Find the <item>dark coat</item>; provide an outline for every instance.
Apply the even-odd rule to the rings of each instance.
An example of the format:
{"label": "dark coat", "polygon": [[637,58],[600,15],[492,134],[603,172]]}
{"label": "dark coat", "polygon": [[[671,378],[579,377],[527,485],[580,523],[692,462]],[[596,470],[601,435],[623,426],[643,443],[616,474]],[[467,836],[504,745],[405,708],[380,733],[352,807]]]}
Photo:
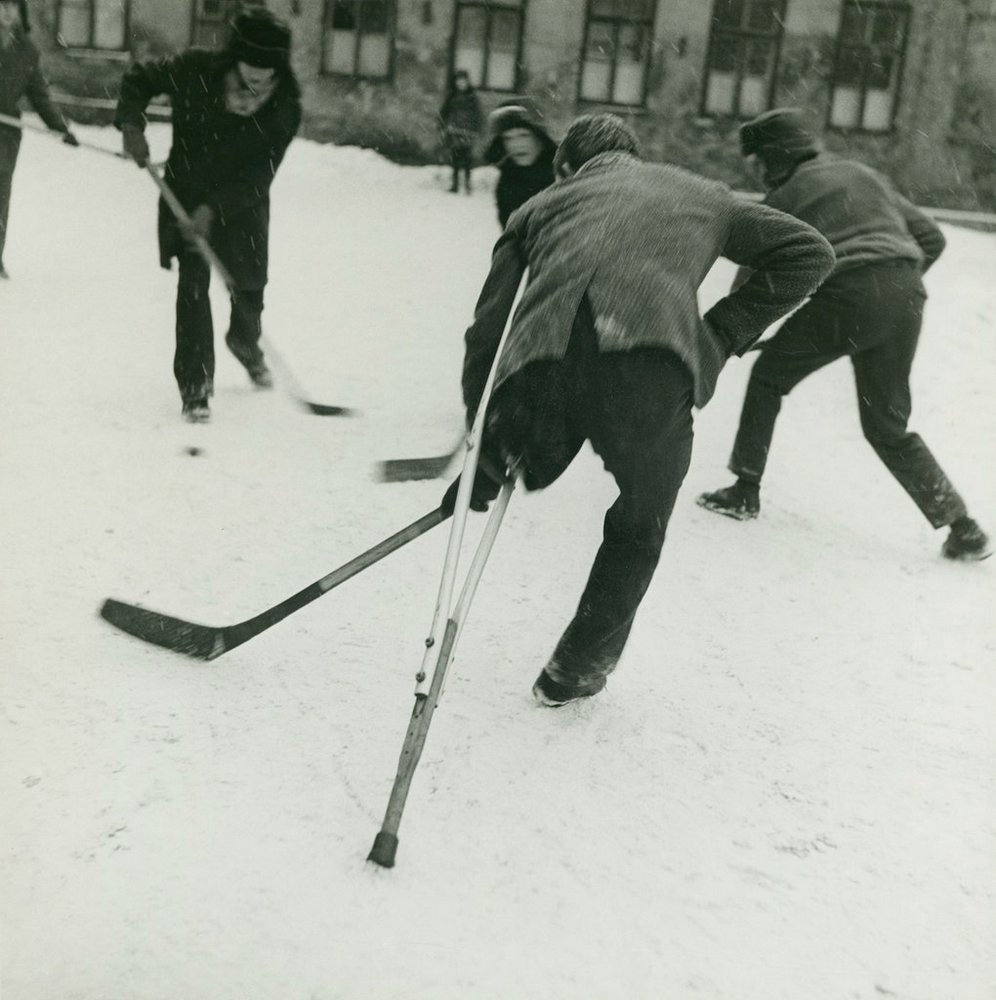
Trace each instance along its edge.
{"label": "dark coat", "polygon": [[[0,113],[12,117],[20,117],[20,100],[26,98],[48,127],[56,131],[66,131],[67,123],[51,100],[47,83],[41,69],[39,52],[32,41],[21,31],[17,31],[10,47],[0,47]],[[21,130],[13,126],[0,125],[0,136],[7,144],[20,142]]]}
{"label": "dark coat", "polygon": [[[832,269],[832,248],[813,228],[779,211],[735,197],[729,188],[672,166],[648,164],[626,153],[603,153],[586,163],[571,179],[557,183],[515,212],[495,248],[492,265],[467,333],[463,381],[464,400],[470,412],[476,409],[521,277],[527,266],[531,273],[498,368],[498,384],[532,361],[564,358],[583,295],[591,302],[599,352],[624,351],[639,347],[661,348],[679,356],[693,377],[695,405],[702,406],[711,397],[720,371],[730,353],[742,354],[770,325],[809,295]],[[720,255],[756,269],[750,279],[700,318],[696,290]]]}
{"label": "dark coat", "polygon": [[496,188],[496,200],[500,224],[504,227],[512,214],[528,200],[553,184],[555,177],[553,163],[557,145],[549,137],[541,138],[542,148],[539,156],[534,163],[528,166],[519,166],[507,158],[499,162],[500,175]]}
{"label": "dark coat", "polygon": [[944,236],[934,221],[897,192],[887,178],[864,164],[821,153],[799,165],[786,180],[768,194],[765,203],[806,222],[821,232],[834,248],[836,256],[835,274],[858,266],[887,260],[906,259],[920,263],[924,271],[939,257],[945,246]]}
{"label": "dark coat", "polygon": [[[269,186],[301,121],[300,90],[290,70],[282,71],[274,94],[250,117],[228,112],[225,101],[225,76],[234,64],[230,56],[193,48],[177,56],[132,66],[123,77],[115,124],[144,126],[144,111],[152,97],[166,93],[172,100],[173,139],[164,177],[188,212],[203,204],[213,208],[216,220],[211,233],[211,243],[241,289],[263,288],[268,272]],[[159,214],[160,261],[165,268],[186,246],[169,208],[160,199]]]}
{"label": "dark coat", "polygon": [[479,99],[472,87],[464,91],[452,90],[446,98],[439,112],[440,125],[447,144],[451,146],[470,146],[483,129],[483,113]]}

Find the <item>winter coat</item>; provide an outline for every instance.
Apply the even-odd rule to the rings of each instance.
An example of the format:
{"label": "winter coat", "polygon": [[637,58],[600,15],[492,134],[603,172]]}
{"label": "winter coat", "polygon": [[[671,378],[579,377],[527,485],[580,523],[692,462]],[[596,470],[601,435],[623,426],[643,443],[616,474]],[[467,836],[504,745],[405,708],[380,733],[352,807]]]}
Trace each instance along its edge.
{"label": "winter coat", "polygon": [[[522,274],[529,267],[529,281],[519,305],[497,375],[497,385],[532,361],[564,358],[582,297],[587,294],[595,319],[598,348],[602,353],[650,346],[675,353],[693,377],[695,405],[703,406],[712,395],[720,371],[730,353],[742,354],[766,328],[809,295],[829,272],[834,263],[832,248],[812,227],[774,209],[737,198],[729,188],[672,166],[648,164],[626,153],[602,153],[584,164],[574,176],[542,192],[513,214],[495,248],[491,269],[481,293],[472,326],[467,330],[463,383],[464,400],[470,412],[476,409]],[[745,284],[712,307],[703,320],[698,313],[697,289],[720,255],[757,269]]]}
{"label": "winter coat", "polygon": [[[171,98],[173,137],[164,177],[188,212],[203,204],[212,208],[216,219],[209,239],[239,288],[258,289],[266,284],[268,259],[269,189],[276,171],[301,121],[300,90],[291,71],[281,72],[274,94],[252,115],[244,116],[226,110],[226,76],[234,65],[231,56],[193,48],[177,56],[131,66],[123,77],[115,124],[144,126],[144,110],[155,95],[166,94]],[[187,246],[173,215],[161,199],[159,207],[160,262],[165,269]]]}
{"label": "winter coat", "polygon": [[[15,29],[14,39],[8,48],[0,45],[0,113],[10,117],[20,117],[19,101],[25,97],[47,126],[56,131],[66,131],[67,123],[51,100],[47,83],[41,69],[39,51],[31,40],[20,29]],[[18,145],[21,135],[21,130],[13,126],[0,125],[0,140],[6,145]]]}
{"label": "winter coat", "polygon": [[856,267],[885,260],[908,259],[922,264],[925,271],[939,257],[945,246],[944,236],[932,219],[895,191],[889,180],[866,165],[822,153],[798,165],[785,182],[772,190],[765,199],[765,204],[790,214],[816,228],[833,246],[836,256],[834,274]]}
{"label": "winter coat", "polygon": [[465,91],[451,90],[439,111],[439,118],[445,141],[449,147],[470,147],[483,128],[483,114],[478,96],[471,87]]}
{"label": "winter coat", "polygon": [[496,200],[500,224],[505,227],[512,213],[534,196],[552,185],[555,179],[553,163],[557,145],[547,136],[547,141],[543,142],[540,154],[536,161],[528,166],[520,166],[507,158],[499,163],[500,174],[496,189]]}

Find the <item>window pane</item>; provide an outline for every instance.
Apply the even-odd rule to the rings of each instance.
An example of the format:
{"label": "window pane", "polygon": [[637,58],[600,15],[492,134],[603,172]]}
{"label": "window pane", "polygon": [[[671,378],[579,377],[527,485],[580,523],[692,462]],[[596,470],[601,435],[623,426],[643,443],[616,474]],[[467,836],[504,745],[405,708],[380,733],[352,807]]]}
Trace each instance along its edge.
{"label": "window pane", "polygon": [[606,102],[610,100],[611,65],[615,51],[612,25],[601,22],[590,22],[581,83],[581,95],[583,99]]}
{"label": "window pane", "polygon": [[357,28],[359,19],[357,7],[359,0],[333,0],[332,7],[332,28],[338,31],[353,31]]}
{"label": "window pane", "polygon": [[731,114],[733,110],[736,78],[732,72],[720,72],[713,70],[709,74],[705,102],[705,109],[707,113],[718,114]]}
{"label": "window pane", "polygon": [[356,32],[350,31],[327,31],[325,41],[325,57],[323,69],[327,72],[352,75],[355,71],[355,58]]}
{"label": "window pane", "polygon": [[893,96],[891,92],[884,90],[869,90],[866,95],[862,124],[864,128],[874,131],[887,131],[891,126],[891,121],[893,106]]}
{"label": "window pane", "polygon": [[389,31],[389,12],[387,0],[360,0],[359,7],[359,15],[362,33],[385,34]]}
{"label": "window pane", "polygon": [[897,9],[883,8],[876,11],[872,25],[870,41],[874,44],[881,44],[890,45],[898,48],[901,44],[905,23],[905,12]]}
{"label": "window pane", "polygon": [[869,61],[866,82],[866,87],[882,90],[889,90],[892,84],[893,74],[897,61],[894,55],[880,53]]}
{"label": "window pane", "polygon": [[466,71],[475,87],[483,86],[484,49],[485,45],[487,12],[482,8],[464,7],[458,9],[457,36],[454,55],[454,69]]}
{"label": "window pane", "polygon": [[390,39],[388,35],[383,33],[363,33],[361,37],[358,64],[358,73],[364,76],[379,77],[385,77],[389,74],[390,62]]}
{"label": "window pane", "polygon": [[840,51],[835,65],[833,77],[834,83],[847,86],[860,86],[863,79],[866,54],[866,49],[849,49],[845,48]]}
{"label": "window pane", "polygon": [[71,47],[88,47],[90,43],[90,10],[88,0],[62,0],[59,21],[60,35],[65,45]]}
{"label": "window pane", "polygon": [[715,25],[736,29],[741,27],[743,16],[744,0],[716,0],[713,13],[713,20]]}
{"label": "window pane", "polygon": [[645,66],[645,58],[649,36],[646,26],[642,24],[624,23],[619,26],[616,72],[613,93],[613,102],[621,104],[637,105],[642,103]]}
{"label": "window pane", "polygon": [[864,41],[868,14],[857,5],[849,2],[845,4],[842,21],[840,35],[842,41],[852,43],[859,43]]}
{"label": "window pane", "polygon": [[777,32],[779,26],[776,16],[778,5],[774,0],[751,0],[747,14],[747,27],[752,30],[773,33]]}
{"label": "window pane", "polygon": [[834,87],[831,111],[831,124],[840,127],[854,127],[859,124],[860,102],[860,92],[857,87]]}
{"label": "window pane", "polygon": [[732,73],[736,71],[738,66],[739,40],[736,36],[728,35],[719,35],[714,38],[711,48],[709,64],[711,69],[726,73]]}
{"label": "window pane", "polygon": [[513,11],[494,10],[491,14],[490,50],[488,55],[487,86],[492,89],[509,90],[514,88],[516,76],[516,61],[519,35],[520,13]]}
{"label": "window pane", "polygon": [[124,49],[126,45],[126,34],[125,29],[126,21],[125,0],[98,0],[94,38],[95,47],[105,49]]}

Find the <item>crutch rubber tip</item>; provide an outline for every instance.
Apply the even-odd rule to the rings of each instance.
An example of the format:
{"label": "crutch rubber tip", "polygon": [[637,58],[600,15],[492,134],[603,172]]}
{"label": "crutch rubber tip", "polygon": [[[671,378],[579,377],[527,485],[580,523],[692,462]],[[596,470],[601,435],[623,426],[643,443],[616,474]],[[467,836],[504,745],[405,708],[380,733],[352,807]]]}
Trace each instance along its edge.
{"label": "crutch rubber tip", "polygon": [[367,860],[373,862],[383,868],[390,868],[394,866],[398,843],[398,836],[381,830],[376,836],[373,846]]}

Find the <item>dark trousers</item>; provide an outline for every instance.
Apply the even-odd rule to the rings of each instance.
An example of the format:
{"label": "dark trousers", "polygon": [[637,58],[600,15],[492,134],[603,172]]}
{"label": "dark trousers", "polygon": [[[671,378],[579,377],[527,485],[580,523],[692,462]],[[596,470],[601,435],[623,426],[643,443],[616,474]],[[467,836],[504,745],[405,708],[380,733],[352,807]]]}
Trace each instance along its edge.
{"label": "dark trousers", "polygon": [[471,187],[472,147],[468,145],[451,145],[449,150],[452,169],[451,191],[457,191],[459,187],[459,174],[464,173],[465,187],[469,191]]}
{"label": "dark trousers", "polygon": [[0,125],[0,265],[3,265],[3,255],[6,239],[13,174],[18,154],[20,142],[20,134],[8,135],[13,130]]}
{"label": "dark trousers", "polygon": [[944,526],[966,513],[965,505],[921,438],[907,429],[911,408],[909,376],[920,332],[925,295],[917,266],[914,262],[894,260],[848,270],[828,280],[804,307],[789,318],[766,345],[752,369],[729,468],[746,481],[761,482],[782,398],[809,375],[841,357],[849,356],[853,367],[862,429],[869,444],[934,527]]}
{"label": "dark trousers", "polygon": [[[210,267],[197,252],[191,250],[180,253],[176,308],[176,346],[174,358],[174,372],[182,399],[198,399],[212,394],[215,365],[213,324],[209,297]],[[259,346],[261,334],[261,314],[263,307],[263,289],[241,290],[232,293],[229,330],[226,339],[239,360],[248,368],[262,364],[263,354]]]}
{"label": "dark trousers", "polygon": [[526,488],[543,488],[561,475],[588,439],[619,487],[619,496],[606,513],[602,541],[574,617],[559,642],[546,671],[567,686],[589,685],[613,671],[623,650],[637,610],[654,574],[677,493],[688,469],[692,445],[692,378],[683,363],[672,353],[651,348],[598,354],[590,310],[585,300],[576,320],[567,357],[561,362],[534,362],[509,378],[497,391],[488,417],[488,436],[506,456],[519,458]]}

